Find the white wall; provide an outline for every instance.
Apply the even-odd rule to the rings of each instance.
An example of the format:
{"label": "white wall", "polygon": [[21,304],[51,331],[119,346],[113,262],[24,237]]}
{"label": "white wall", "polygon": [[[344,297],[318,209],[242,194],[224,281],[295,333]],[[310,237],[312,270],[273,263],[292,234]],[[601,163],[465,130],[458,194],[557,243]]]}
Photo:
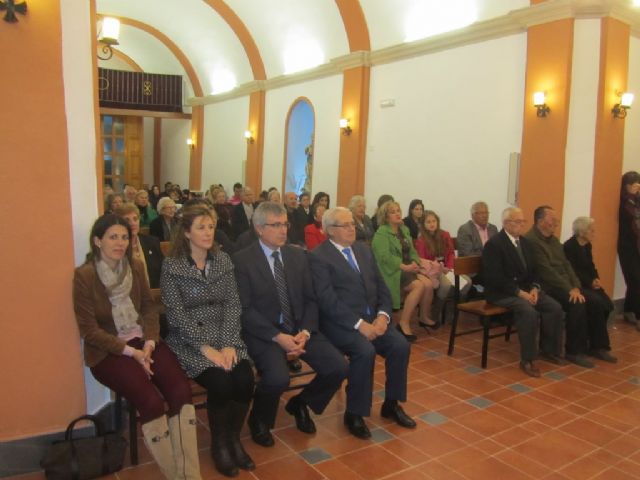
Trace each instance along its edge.
{"label": "white wall", "polygon": [[[623,167],[621,174],[631,170],[640,171],[640,113],[636,107],[640,102],[640,39],[632,34],[630,39],[628,77],[627,90],[631,92],[635,93],[635,108],[632,108],[624,121],[625,125],[624,152]],[[616,266],[614,291],[613,298],[624,298],[626,287],[618,262]]]}
{"label": "white wall", "polygon": [[248,128],[249,102],[248,96],[206,106],[204,110],[204,127],[202,173],[202,189],[206,190],[211,184],[218,183],[224,186],[229,196],[233,195],[233,184],[237,182],[244,183],[244,167],[247,155],[247,143],[243,132]]}
{"label": "white wall", "polygon": [[[499,212],[507,205],[508,153],[519,151],[521,146],[526,48],[526,34],[519,34],[504,38],[444,51],[416,58],[374,67],[371,76],[371,95],[365,190],[369,214],[374,210],[378,196],[385,193],[392,194],[401,205],[404,215],[411,199],[421,197],[426,207],[439,213],[443,228],[455,234],[459,225],[468,220],[470,204],[483,199],[489,204],[493,223],[499,224]],[[385,99],[395,99],[395,107],[381,108],[380,102]]]}
{"label": "white wall", "polygon": [[[183,119],[163,119],[161,131],[161,185],[168,181],[179,184],[183,189],[189,187],[189,172],[190,150],[185,141],[191,137],[191,120]],[[161,190],[165,187],[161,186]]]}
{"label": "white wall", "polygon": [[[63,66],[69,157],[70,194],[71,200],[75,261],[76,265],[82,264],[89,249],[89,231],[98,214],[95,132],[94,128],[95,120],[94,113],[91,41],[89,2],[72,2],[67,0],[61,2]],[[89,370],[84,369],[87,412],[91,413],[100,409],[109,399],[109,390],[95,381]]]}
{"label": "white wall", "polygon": [[561,233],[560,238],[562,242],[572,235],[572,221],[579,216],[590,216],[590,211],[595,149],[595,137],[599,75],[599,55],[593,53],[600,51],[600,19],[576,20],[574,27],[574,46],[572,64],[570,103],[565,165],[565,190]]}
{"label": "white wall", "polygon": [[285,148],[285,134],[287,115],[291,106],[298,97],[306,97],[313,107],[316,125],[315,134],[314,170],[312,180],[312,192],[325,191],[335,201],[337,191],[340,131],[338,124],[341,114],[342,92],[342,76],[338,75],[267,91],[265,110],[265,142],[262,184],[264,190],[275,185],[280,191],[283,187],[283,175]]}

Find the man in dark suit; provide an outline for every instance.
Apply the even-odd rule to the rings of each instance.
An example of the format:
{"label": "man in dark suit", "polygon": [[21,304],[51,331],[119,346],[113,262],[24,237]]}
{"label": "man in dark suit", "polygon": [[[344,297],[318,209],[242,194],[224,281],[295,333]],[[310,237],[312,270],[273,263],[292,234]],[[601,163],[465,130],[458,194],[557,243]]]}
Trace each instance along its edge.
{"label": "man in dark suit", "polygon": [[305,244],[304,229],[307,224],[307,216],[305,215],[301,216],[299,213],[297,195],[293,192],[286,192],[284,195],[284,202],[287,212],[288,221],[290,225],[288,232],[288,243],[304,246]]}
{"label": "man in dark suit", "polygon": [[503,229],[486,243],[482,252],[482,268],[487,302],[508,308],[513,312],[521,349],[520,367],[528,376],[539,377],[541,373],[534,363],[538,350],[537,334],[540,329],[540,357],[554,364],[567,364],[561,356],[564,314],[560,304],[541,290],[536,273],[533,250],[527,239],[520,236],[524,229],[525,220],[522,210],[518,208],[506,208],[502,215]]}
{"label": "man in dark suit", "polygon": [[490,238],[499,232],[497,227],[489,222],[489,211],[488,206],[484,201],[480,201],[473,204],[471,208],[471,220],[460,226],[457,233],[456,244],[457,244],[458,256],[462,257],[482,254],[483,247]]}
{"label": "man in dark suit", "polygon": [[253,214],[257,205],[254,201],[254,194],[251,188],[245,186],[242,191],[241,198],[242,199],[241,203],[237,205],[233,208],[231,221],[234,240],[238,238],[242,233],[250,228]]}
{"label": "man in dark suit", "polygon": [[235,270],[242,307],[242,335],[260,376],[248,422],[253,440],[263,446],[271,446],[275,443],[269,430],[274,426],[280,396],[289,385],[289,368],[287,364],[287,355],[298,356],[316,370],[315,378],[297,395],[291,398],[285,407],[286,411],[295,417],[297,428],[306,433],[315,433],[315,425],[309,414],[307,405],[317,414],[322,413],[334,394],[340,387],[347,374],[348,366],[344,357],[318,330],[318,310],[306,254],[301,248],[285,245],[287,238],[287,212],[281,204],[264,202],[257,207],[253,217],[254,228],[260,239],[234,255]]}
{"label": "man in dark suit", "polygon": [[390,293],[380,273],[370,248],[362,242],[355,242],[356,231],[352,213],[346,208],[339,207],[326,211],[323,218],[323,227],[329,238],[310,253],[311,268],[321,314],[321,330],[337,348],[349,357],[350,361],[347,391],[347,403],[344,422],[352,434],[359,438],[369,438],[371,434],[363,418],[370,415],[372,400],[373,374],[376,353],[384,357],[386,374],[385,399],[380,413],[383,417],[392,419],[403,427],[412,428],[417,425],[404,411],[398,402],[406,401],[407,370],[410,351],[410,345],[397,330],[388,328],[392,311]]}

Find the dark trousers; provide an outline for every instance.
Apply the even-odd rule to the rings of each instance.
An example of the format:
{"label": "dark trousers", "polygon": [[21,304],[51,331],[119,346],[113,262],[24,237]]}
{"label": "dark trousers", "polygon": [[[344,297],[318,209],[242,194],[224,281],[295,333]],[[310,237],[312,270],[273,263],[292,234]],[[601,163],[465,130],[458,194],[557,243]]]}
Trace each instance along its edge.
{"label": "dark trousers", "polygon": [[626,285],[626,291],[624,305],[624,312],[634,312],[637,319],[640,319],[640,261],[639,254],[635,252],[618,249],[620,264]]}
{"label": "dark trousers", "polygon": [[254,376],[252,367],[248,360],[242,360],[230,371],[226,371],[222,368],[214,367],[209,368],[193,379],[207,391],[207,403],[208,407],[222,406],[234,401],[239,403],[248,404],[251,400],[254,388]]}
{"label": "dark trousers", "polygon": [[341,351],[349,357],[349,367],[347,392],[347,404],[346,411],[355,415],[370,416],[372,402],[373,374],[376,354],[381,355],[385,360],[386,379],[385,384],[385,400],[406,401],[407,383],[407,370],[410,352],[410,345],[401,334],[390,325],[383,336],[370,341],[357,331],[341,331],[326,332],[333,344]]}
{"label": "dark trousers", "polygon": [[[267,343],[253,337],[245,338],[250,355],[254,361],[260,376],[260,380],[257,384],[251,415],[261,421],[270,428],[274,426],[280,396],[289,385],[290,380],[286,352],[275,342]],[[317,414],[322,413],[335,393],[340,387],[348,372],[348,365],[345,359],[321,333],[314,333],[305,346],[306,353],[300,356],[316,373],[315,378],[300,392],[300,398]]]}
{"label": "dark trousers", "polygon": [[[114,355],[110,354],[91,369],[92,374],[99,382],[122,396],[135,407],[139,414],[142,425],[165,414],[165,400],[168,406],[168,415],[172,416],[178,414],[183,405],[191,403],[191,390],[189,382],[175,355],[163,342],[158,342],[152,356],[154,363],[150,366],[154,374],[149,378],[141,365],[134,358],[123,355]],[[141,339],[137,338],[128,342],[128,345],[141,350],[144,344]]]}
{"label": "dark trousers", "polygon": [[593,350],[610,350],[610,342],[607,327],[608,316],[613,309],[613,305],[607,294],[601,289],[583,289],[582,292],[586,300],[586,308],[588,320],[588,336],[589,348]]}
{"label": "dark trousers", "polygon": [[550,296],[540,290],[537,305],[532,305],[525,300],[515,296],[502,299],[491,300],[492,304],[508,308],[512,311],[521,349],[521,361],[526,362],[532,361],[537,357],[538,345],[537,338],[540,330],[540,347],[543,352],[558,355],[562,353],[562,340],[564,324],[564,313],[560,304]]}

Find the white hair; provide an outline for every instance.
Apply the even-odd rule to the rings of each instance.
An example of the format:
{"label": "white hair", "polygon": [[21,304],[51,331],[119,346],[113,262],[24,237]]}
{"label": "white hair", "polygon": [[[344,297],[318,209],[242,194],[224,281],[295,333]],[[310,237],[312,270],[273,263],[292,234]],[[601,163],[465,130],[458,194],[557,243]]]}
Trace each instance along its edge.
{"label": "white hair", "polygon": [[594,223],[594,219],[590,217],[584,216],[580,216],[575,219],[572,224],[572,228],[574,235],[579,235],[587,232],[590,226]]}
{"label": "white hair", "polygon": [[352,212],[348,208],[342,207],[335,207],[325,211],[322,220],[322,226],[324,231],[328,234],[328,227],[334,226],[336,221],[337,214],[344,212],[348,213],[352,216]]}
{"label": "white hair", "polygon": [[515,213],[523,212],[521,211],[523,210],[517,207],[508,207],[503,210],[501,217],[503,223],[507,220]]}

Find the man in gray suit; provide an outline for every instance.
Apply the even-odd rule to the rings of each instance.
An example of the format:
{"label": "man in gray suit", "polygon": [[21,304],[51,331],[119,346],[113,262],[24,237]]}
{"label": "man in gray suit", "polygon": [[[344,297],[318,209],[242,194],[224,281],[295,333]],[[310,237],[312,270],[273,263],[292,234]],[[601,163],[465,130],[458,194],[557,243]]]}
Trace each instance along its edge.
{"label": "man in gray suit", "polygon": [[483,248],[487,241],[494,235],[498,233],[498,228],[494,225],[489,223],[489,210],[487,204],[482,201],[478,201],[471,206],[471,220],[459,227],[456,240],[457,244],[458,256],[462,257],[469,256],[482,255]]}

